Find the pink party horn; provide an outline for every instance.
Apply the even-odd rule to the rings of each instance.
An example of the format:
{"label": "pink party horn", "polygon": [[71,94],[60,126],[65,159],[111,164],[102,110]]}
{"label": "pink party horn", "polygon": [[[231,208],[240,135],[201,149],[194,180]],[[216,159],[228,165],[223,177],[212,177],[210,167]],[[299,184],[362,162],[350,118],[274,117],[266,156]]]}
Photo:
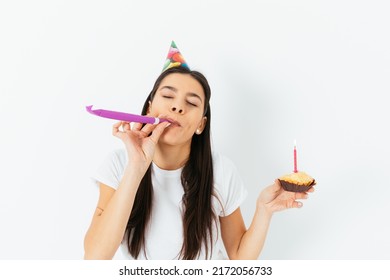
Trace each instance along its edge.
{"label": "pink party horn", "polygon": [[102,109],[92,110],[93,105],[89,105],[91,106],[86,106],[86,110],[90,113],[96,115],[100,117],[118,120],[122,121],[133,122],[153,124],[158,124],[162,122],[170,122],[169,120],[145,116],[126,113],[113,111],[105,110]]}

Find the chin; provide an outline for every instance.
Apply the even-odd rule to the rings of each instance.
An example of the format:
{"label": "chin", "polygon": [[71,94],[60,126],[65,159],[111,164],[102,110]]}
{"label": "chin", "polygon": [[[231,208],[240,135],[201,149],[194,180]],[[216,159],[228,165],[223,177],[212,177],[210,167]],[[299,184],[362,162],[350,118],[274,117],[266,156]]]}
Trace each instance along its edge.
{"label": "chin", "polygon": [[186,137],[180,134],[173,131],[166,131],[160,136],[159,143],[167,145],[175,146],[182,145],[189,142],[190,143],[191,142],[191,138],[187,139],[189,137]]}

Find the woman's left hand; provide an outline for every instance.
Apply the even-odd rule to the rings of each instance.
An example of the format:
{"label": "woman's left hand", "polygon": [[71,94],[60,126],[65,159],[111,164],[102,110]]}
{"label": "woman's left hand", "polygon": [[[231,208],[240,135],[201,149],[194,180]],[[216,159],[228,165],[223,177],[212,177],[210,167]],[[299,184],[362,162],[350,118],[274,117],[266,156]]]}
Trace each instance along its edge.
{"label": "woman's left hand", "polygon": [[305,199],[308,197],[308,193],[314,191],[313,187],[306,192],[301,193],[285,191],[281,186],[279,181],[275,180],[274,184],[270,185],[261,192],[257,200],[257,207],[265,207],[270,214],[279,211],[284,210],[290,208],[298,208],[302,207],[303,203],[296,200]]}

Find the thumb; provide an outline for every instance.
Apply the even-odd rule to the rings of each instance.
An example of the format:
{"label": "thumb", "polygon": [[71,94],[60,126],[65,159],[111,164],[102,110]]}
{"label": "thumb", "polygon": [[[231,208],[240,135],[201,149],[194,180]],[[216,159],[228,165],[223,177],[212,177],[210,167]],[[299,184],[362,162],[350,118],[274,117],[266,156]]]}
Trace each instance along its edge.
{"label": "thumb", "polygon": [[297,201],[293,200],[295,199],[289,199],[291,200],[287,201],[286,206],[286,208],[300,208],[304,205],[301,202]]}
{"label": "thumb", "polygon": [[156,128],[154,129],[150,138],[156,145],[161,135],[165,129],[166,128],[172,124],[168,122],[164,122],[159,124],[158,124]]}

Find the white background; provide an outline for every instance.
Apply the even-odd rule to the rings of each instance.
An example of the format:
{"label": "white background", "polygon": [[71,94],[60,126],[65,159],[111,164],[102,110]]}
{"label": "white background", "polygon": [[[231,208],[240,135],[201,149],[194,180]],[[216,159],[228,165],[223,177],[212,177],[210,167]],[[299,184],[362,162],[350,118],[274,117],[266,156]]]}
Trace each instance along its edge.
{"label": "white background", "polygon": [[191,68],[203,72],[212,86],[212,134],[214,148],[234,161],[244,180],[250,194],[241,209],[249,227],[258,193],[279,176],[292,171],[293,140],[298,139],[298,167],[312,175],[318,182],[316,192],[304,203],[304,207],[275,214],[261,258],[266,259],[390,259],[390,187],[389,174],[390,140],[388,124],[390,117],[387,96],[390,92],[389,77],[390,73],[389,4],[385,1],[306,1],[302,0],[258,1],[56,1],[1,1],[0,6],[0,189],[0,259],[81,259],[83,255],[83,239],[96,204],[98,190],[88,177],[111,149],[122,147],[122,143],[110,134],[113,121],[86,114],[85,106],[93,104],[100,108],[139,113],[145,99],[162,68],[171,40],[175,40]]}

